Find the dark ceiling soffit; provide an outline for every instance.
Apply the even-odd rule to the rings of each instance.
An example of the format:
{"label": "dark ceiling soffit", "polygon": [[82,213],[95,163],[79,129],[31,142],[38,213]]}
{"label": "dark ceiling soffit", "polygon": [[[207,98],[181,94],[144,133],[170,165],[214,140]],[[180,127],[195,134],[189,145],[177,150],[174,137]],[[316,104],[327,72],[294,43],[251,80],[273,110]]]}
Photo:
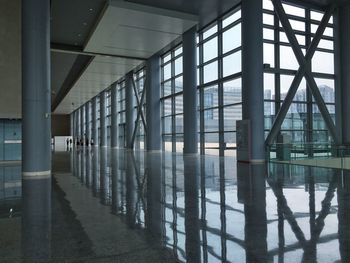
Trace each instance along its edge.
{"label": "dark ceiling soffit", "polygon": [[283,3],[295,5],[300,7],[304,7],[312,9],[321,11],[325,11],[328,6],[329,5],[318,5],[315,3],[308,2],[301,0],[282,0]]}
{"label": "dark ceiling soffit", "polygon": [[68,44],[55,43],[51,43],[51,51],[53,52],[57,52],[74,54],[92,56],[101,56],[119,58],[137,60],[145,61],[146,59],[142,57],[138,57],[121,55],[110,54],[94,52],[85,52],[81,46],[67,45]]}
{"label": "dark ceiling soffit", "polygon": [[69,92],[93,60],[95,56],[79,55],[75,61],[72,67],[57,95],[53,103],[52,104],[51,111],[54,112],[58,106]]}
{"label": "dark ceiling soffit", "polygon": [[85,49],[92,36],[97,28],[100,22],[105,14],[106,10],[108,9],[109,3],[111,1],[106,1],[102,8],[101,9],[97,18],[95,22],[90,30],[90,31],[84,43],[83,48]]}

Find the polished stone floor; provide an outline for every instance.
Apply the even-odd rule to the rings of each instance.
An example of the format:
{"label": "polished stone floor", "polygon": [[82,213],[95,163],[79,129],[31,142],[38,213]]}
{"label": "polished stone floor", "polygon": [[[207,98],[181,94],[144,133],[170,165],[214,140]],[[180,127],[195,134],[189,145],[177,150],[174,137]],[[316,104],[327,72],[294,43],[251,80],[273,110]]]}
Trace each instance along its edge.
{"label": "polished stone floor", "polygon": [[350,262],[350,171],[316,167],[281,164],[255,165],[237,164],[233,157],[200,156],[165,153],[150,153],[103,149],[83,149],[53,153],[53,179],[21,180],[19,165],[0,165],[0,262],[215,262]]}

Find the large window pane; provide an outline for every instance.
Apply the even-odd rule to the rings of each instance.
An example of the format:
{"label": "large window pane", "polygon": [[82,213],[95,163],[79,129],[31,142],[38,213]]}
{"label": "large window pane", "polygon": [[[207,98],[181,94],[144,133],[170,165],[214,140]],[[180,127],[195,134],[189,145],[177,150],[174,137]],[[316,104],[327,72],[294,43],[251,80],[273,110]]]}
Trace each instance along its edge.
{"label": "large window pane", "polygon": [[205,83],[216,80],[218,77],[218,63],[219,62],[215,61],[211,63],[205,66],[204,66],[203,70],[203,74],[204,82]]}
{"label": "large window pane", "polygon": [[242,83],[241,82],[241,78],[223,83],[223,103],[224,105],[238,103],[242,101],[241,92],[241,87]]}
{"label": "large window pane", "polygon": [[223,53],[225,53],[241,46],[241,24],[239,24],[231,28],[223,33]]}
{"label": "large window pane", "polygon": [[236,73],[241,72],[241,51],[239,51],[235,53],[230,55],[223,58],[223,77],[225,77]]}

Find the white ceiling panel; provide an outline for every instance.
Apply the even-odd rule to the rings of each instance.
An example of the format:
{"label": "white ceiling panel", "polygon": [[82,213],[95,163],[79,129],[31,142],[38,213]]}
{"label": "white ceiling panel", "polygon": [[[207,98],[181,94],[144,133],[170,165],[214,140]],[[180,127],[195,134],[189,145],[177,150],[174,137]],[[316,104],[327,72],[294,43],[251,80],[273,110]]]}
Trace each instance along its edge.
{"label": "white ceiling panel", "polygon": [[184,32],[198,23],[198,17],[190,14],[182,13],[123,1],[113,0],[106,8],[103,16],[97,26],[94,32],[85,46],[85,51],[90,52],[96,52],[135,57],[147,58],[160,50],[184,33]]}
{"label": "white ceiling panel", "polygon": [[143,61],[139,60],[135,60],[102,56],[98,56],[92,61],[86,70],[75,84],[74,86],[60,104],[55,111],[55,114],[68,114],[70,113],[82,105],[108,87],[127,73],[142,63]]}
{"label": "white ceiling panel", "polygon": [[[85,46],[84,51],[89,52],[117,55],[132,57],[137,57],[146,59],[166,46],[183,34],[187,30],[197,24],[198,17],[193,15],[169,10],[151,7],[139,4],[116,0],[112,0],[106,8],[100,20]],[[127,73],[142,63],[143,60],[119,58],[104,56],[96,56],[92,62],[54,112],[57,114],[69,114],[108,87]]]}

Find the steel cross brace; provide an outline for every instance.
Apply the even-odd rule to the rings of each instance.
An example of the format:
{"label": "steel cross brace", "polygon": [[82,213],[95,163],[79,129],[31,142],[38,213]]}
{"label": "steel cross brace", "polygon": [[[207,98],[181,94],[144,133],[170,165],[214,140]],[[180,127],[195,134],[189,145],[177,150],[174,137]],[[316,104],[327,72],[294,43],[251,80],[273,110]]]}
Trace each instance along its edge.
{"label": "steel cross brace", "polygon": [[137,91],[136,86],[134,79],[132,79],[132,84],[135,95],[137,102],[137,117],[135,123],[135,127],[134,129],[131,144],[133,148],[134,144],[138,127],[138,125],[140,118],[141,117],[144,128],[144,132],[146,133],[146,123],[142,108],[143,106],[145,95],[146,88],[144,87],[143,91],[142,92],[141,99],[140,99]]}
{"label": "steel cross brace", "polygon": [[314,79],[309,66],[319,43],[335,7],[333,4],[327,10],[322,19],[310,46],[307,51],[305,57],[304,56],[284,9],[280,0],[272,0],[276,13],[280,20],[298,62],[300,66],[293,80],[290,88],[279,111],[278,112],[275,120],[265,142],[266,145],[271,145],[273,141],[276,137],[279,131],[299,86],[302,79],[305,75],[309,87],[313,95],[326,124],[336,144],[338,144],[339,140],[334,123],[331,117],[316,83]]}

